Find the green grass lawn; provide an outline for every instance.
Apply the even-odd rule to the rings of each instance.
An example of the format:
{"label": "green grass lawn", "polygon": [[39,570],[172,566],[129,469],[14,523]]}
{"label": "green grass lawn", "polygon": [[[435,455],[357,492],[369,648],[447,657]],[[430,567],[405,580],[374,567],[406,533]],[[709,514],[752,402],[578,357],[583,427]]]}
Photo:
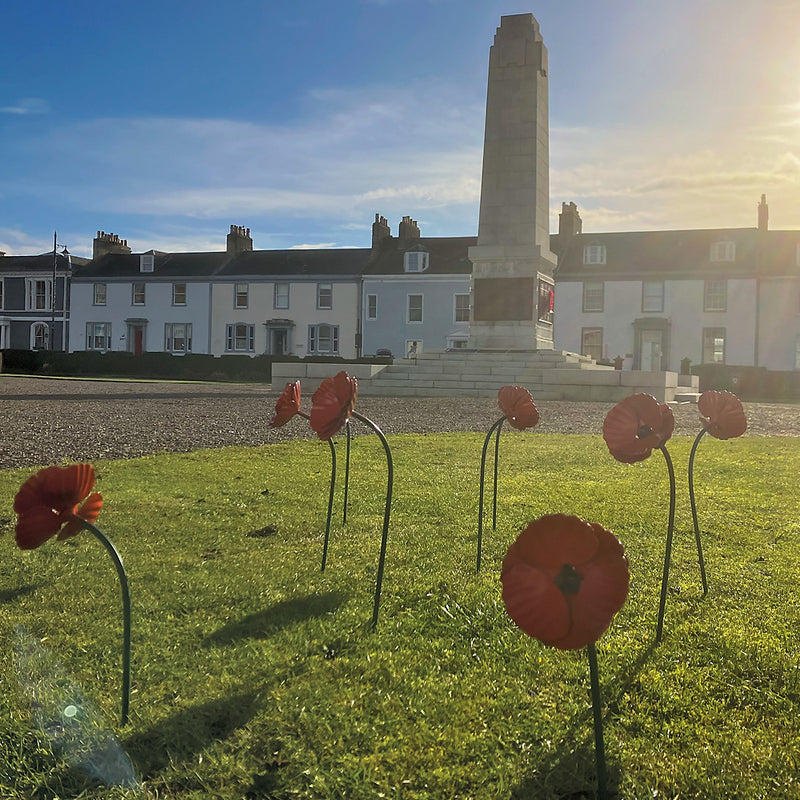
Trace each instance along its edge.
{"label": "green grass lawn", "polygon": [[[483,571],[475,575],[478,475],[483,433],[391,437],[396,482],[378,630],[370,628],[386,483],[385,455],[376,436],[359,437],[353,443],[348,519],[341,525],[341,486],[337,493],[327,570],[320,572],[330,465],[327,443],[308,441],[94,463],[106,504],[97,523],[116,543],[128,569],[133,605],[133,689],[130,724],[119,727],[121,606],[117,577],[104,549],[88,534],[23,554],[13,543],[14,492],[34,470],[5,470],[0,491],[3,554],[0,560],[0,622],[4,644],[0,668],[0,796],[10,800],[84,798],[556,798],[592,796],[595,771],[586,653],[549,650],[516,629],[502,607],[499,566],[506,549],[526,522],[544,513],[572,513],[611,528],[627,548],[632,577],[629,599],[598,644],[609,780],[619,798],[800,799],[800,508],[796,495],[800,445],[797,439],[704,440],[697,454],[695,484],[711,591],[702,597],[687,491],[686,468],[691,440],[677,437],[668,444],[679,482],[675,545],[663,643],[653,648],[668,506],[667,470],[660,452],[638,465],[621,465],[610,457],[601,437],[504,432],[501,444],[498,526],[484,525]],[[131,758],[143,782],[140,791],[98,785],[33,722],[30,697],[39,679],[28,661],[18,668],[19,625],[30,633],[82,691]]]}

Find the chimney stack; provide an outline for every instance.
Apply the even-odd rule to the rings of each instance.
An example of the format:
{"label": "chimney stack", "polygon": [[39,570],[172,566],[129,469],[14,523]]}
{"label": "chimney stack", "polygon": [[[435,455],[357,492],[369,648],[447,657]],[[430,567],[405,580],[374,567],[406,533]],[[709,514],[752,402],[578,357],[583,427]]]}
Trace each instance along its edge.
{"label": "chimney stack", "polygon": [[96,260],[109,253],[120,253],[129,254],[132,252],[126,240],[121,240],[117,234],[98,231],[96,237],[93,241],[92,259]]}
{"label": "chimney stack", "polygon": [[412,240],[420,238],[420,230],[416,221],[409,216],[404,216],[401,221],[399,227],[399,243],[401,248],[406,247],[410,242]]}
{"label": "chimney stack", "polygon": [[574,202],[566,203],[562,202],[562,209],[559,215],[559,223],[558,232],[560,239],[566,240],[571,236],[582,233],[582,221],[579,214],[577,206]]}
{"label": "chimney stack", "polygon": [[375,220],[372,226],[372,251],[374,252],[379,248],[381,243],[383,240],[391,237],[390,227],[386,218],[376,213],[375,216]]}
{"label": "chimney stack", "polygon": [[253,242],[250,233],[250,229],[242,226],[230,225],[230,232],[227,236],[226,250],[229,255],[235,255],[239,253],[253,251]]}
{"label": "chimney stack", "polygon": [[766,232],[768,229],[768,206],[766,202],[766,195],[762,193],[760,203],[758,206],[758,228],[759,232]]}

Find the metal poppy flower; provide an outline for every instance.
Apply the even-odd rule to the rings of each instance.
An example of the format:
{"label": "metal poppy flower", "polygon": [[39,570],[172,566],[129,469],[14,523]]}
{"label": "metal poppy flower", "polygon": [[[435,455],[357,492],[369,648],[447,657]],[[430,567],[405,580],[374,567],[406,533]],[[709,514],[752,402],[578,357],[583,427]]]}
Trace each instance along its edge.
{"label": "metal poppy flower", "polygon": [[503,588],[502,595],[509,616],[524,632],[548,645],[564,650],[581,648],[596,641],[608,627],[614,615],[626,601],[629,585],[628,561],[622,545],[613,534],[600,525],[562,514],[544,515],[531,522],[509,548],[503,562],[501,576]]}
{"label": "metal poppy flower", "polygon": [[672,411],[666,404],[659,403],[652,395],[639,393],[627,397],[608,412],[603,424],[603,436],[610,452],[617,460],[626,463],[636,463],[649,457],[653,449],[662,447],[671,437],[675,423]]}
{"label": "metal poppy flower", "polygon": [[344,425],[349,418],[354,408],[357,396],[357,382],[356,378],[348,376],[344,370],[334,376],[324,380],[312,397],[312,408],[310,416],[310,425],[321,440],[330,440]]}
{"label": "metal poppy flower", "polygon": [[283,392],[276,402],[274,414],[268,426],[274,428],[281,427],[290,421],[293,417],[299,413],[300,405],[301,389],[299,381],[287,383]]}
{"label": "metal poppy flower", "polygon": [[48,467],[31,476],[22,486],[15,497],[14,510],[18,515],[15,539],[21,549],[34,549],[55,535],[61,540],[75,536],[82,530],[81,519],[93,524],[102,508],[102,497],[99,493],[90,494],[95,482],[94,469],[88,464],[77,464],[65,468]]}
{"label": "metal poppy flower", "polygon": [[698,401],[698,409],[707,432],[713,437],[723,440],[740,436],[747,430],[747,422],[742,403],[732,392],[710,390],[702,393]]}
{"label": "metal poppy flower", "polygon": [[539,413],[528,390],[519,386],[503,386],[498,393],[498,404],[501,411],[511,426],[520,430],[534,427],[539,422]]}

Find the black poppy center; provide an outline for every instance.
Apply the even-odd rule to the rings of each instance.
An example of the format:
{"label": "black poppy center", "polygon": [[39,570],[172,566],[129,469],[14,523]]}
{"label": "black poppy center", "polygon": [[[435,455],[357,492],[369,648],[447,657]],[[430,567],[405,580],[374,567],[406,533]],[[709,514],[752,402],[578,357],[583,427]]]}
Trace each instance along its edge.
{"label": "black poppy center", "polygon": [[554,582],[564,595],[576,595],[579,591],[582,580],[581,574],[570,564],[564,564],[556,577]]}
{"label": "black poppy center", "polygon": [[638,429],[636,435],[637,439],[642,439],[646,438],[651,435],[653,432],[652,428],[644,424],[642,424]]}

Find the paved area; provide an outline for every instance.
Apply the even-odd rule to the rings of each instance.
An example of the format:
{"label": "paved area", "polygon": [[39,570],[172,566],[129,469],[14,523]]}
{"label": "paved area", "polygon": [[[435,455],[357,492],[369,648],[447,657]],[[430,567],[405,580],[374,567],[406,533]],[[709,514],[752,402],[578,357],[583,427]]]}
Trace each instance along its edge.
{"label": "paved area", "polygon": [[[178,452],[235,445],[254,446],[296,438],[310,438],[314,435],[305,420],[295,419],[279,430],[268,428],[279,390],[260,384],[183,383],[69,380],[0,375],[0,468],[52,464],[108,458],[130,458],[161,451]],[[367,397],[359,399],[355,409],[378,424],[385,434],[467,431],[485,432],[500,416],[495,399],[385,398]],[[604,417],[613,404],[546,401],[537,404],[542,418],[535,432],[601,434]],[[750,426],[746,435],[800,437],[800,404],[744,404]],[[676,435],[696,435],[698,428],[696,405],[675,405]],[[302,409],[310,412],[311,397],[302,397]],[[354,433],[365,430],[361,425],[354,425]]]}

